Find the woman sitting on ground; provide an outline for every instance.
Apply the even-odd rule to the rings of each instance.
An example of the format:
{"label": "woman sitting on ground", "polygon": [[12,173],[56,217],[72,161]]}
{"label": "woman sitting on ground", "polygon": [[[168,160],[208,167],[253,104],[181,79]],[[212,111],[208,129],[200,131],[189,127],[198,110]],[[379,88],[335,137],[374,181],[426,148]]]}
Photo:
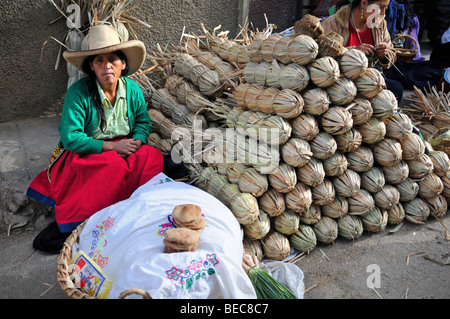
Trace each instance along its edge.
{"label": "woman sitting on ground", "polygon": [[54,206],[56,223],[50,226],[34,240],[35,249],[57,252],[67,236],[80,224],[101,209],[126,199],[138,188],[163,170],[163,157],[160,151],[148,145],[148,138],[151,131],[151,124],[143,94],[137,83],[125,77],[137,71],[144,64],[146,52],[144,44],[136,40],[121,42],[116,29],[108,25],[99,25],[91,28],[88,35],[88,49],[80,51],[66,51],[63,55],[68,62],[88,75],[71,85],[66,94],[59,127],[60,139],[51,160],[49,168],[38,175],[32,182],[26,195],[40,202]]}
{"label": "woman sitting on ground", "polygon": [[[389,4],[390,0],[340,0],[336,5],[334,14],[324,20],[322,23],[325,33],[333,31],[341,35],[344,39],[344,46],[348,48],[353,47],[362,51],[369,59],[370,64],[381,69],[387,70],[396,62],[396,54],[392,44],[390,35],[387,29],[387,24],[384,19],[385,11]],[[400,82],[385,77],[387,89],[393,92],[400,103],[403,95],[403,87]]]}

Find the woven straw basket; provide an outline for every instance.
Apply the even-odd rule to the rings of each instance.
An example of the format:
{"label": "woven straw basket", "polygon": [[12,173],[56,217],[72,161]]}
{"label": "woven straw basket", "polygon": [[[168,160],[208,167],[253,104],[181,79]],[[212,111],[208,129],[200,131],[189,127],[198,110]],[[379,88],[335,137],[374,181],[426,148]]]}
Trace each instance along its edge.
{"label": "woven straw basket", "polygon": [[415,45],[415,49],[395,48],[397,57],[397,59],[402,60],[409,63],[412,62],[417,53],[418,44],[415,38],[411,36],[406,34],[402,34],[393,39],[392,42],[394,42],[399,39],[405,37],[412,39]]}
{"label": "woven straw basket", "polygon": [[[71,299],[98,299],[95,297],[93,297],[87,294],[80,289],[75,286],[70,277],[69,269],[72,258],[72,247],[74,243],[78,242],[79,235],[81,232],[86,222],[86,220],[76,228],[72,233],[66,240],[60,252],[57,262],[57,279],[61,287]],[[134,294],[140,295],[146,299],[152,299],[150,295],[144,290],[139,288],[131,288],[124,291],[119,295],[118,299],[124,299],[128,296]]]}

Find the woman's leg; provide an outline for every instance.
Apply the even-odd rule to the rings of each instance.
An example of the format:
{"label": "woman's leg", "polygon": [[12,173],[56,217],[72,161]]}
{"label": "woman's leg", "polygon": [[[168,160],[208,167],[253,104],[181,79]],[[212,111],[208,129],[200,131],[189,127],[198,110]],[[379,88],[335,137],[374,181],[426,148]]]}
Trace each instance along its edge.
{"label": "woman's leg", "polygon": [[395,96],[397,98],[397,102],[400,103],[402,99],[403,95],[403,85],[399,82],[398,81],[387,78],[385,78],[385,82],[388,90],[390,90]]}

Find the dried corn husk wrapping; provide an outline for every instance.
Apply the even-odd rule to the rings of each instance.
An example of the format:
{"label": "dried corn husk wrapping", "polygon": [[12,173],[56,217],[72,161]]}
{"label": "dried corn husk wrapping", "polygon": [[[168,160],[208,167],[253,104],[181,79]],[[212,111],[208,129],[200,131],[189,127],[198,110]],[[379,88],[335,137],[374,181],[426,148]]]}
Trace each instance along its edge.
{"label": "dried corn husk wrapping", "polygon": [[258,218],[256,220],[249,224],[243,225],[244,233],[246,237],[255,240],[262,239],[269,232],[270,228],[270,219],[269,215],[260,209]]}
{"label": "dried corn husk wrapping", "polygon": [[360,190],[361,178],[359,174],[351,169],[347,169],[344,173],[337,177],[332,180],[335,189],[335,193],[339,196],[350,197],[356,194]]}
{"label": "dried corn husk wrapping", "polygon": [[310,161],[304,165],[296,168],[297,180],[311,187],[314,187],[323,182],[325,177],[325,173],[323,165],[321,161],[315,157],[311,157]]}
{"label": "dried corn husk wrapping", "polygon": [[373,197],[375,201],[376,206],[383,209],[387,210],[387,209],[391,208],[399,202],[400,198],[400,194],[399,192],[394,186],[390,185],[384,185],[382,189],[378,192],[373,194]]}
{"label": "dried corn husk wrapping", "polygon": [[271,187],[279,192],[283,193],[287,193],[294,189],[297,182],[297,177],[295,169],[291,166],[285,163],[281,163],[272,173],[268,175],[268,180]]}
{"label": "dried corn husk wrapping", "polygon": [[439,195],[433,198],[426,198],[425,200],[428,204],[430,210],[430,214],[431,216],[440,218],[446,214],[448,208],[448,204],[446,199],[444,195]]}
{"label": "dried corn husk wrapping", "polygon": [[326,216],[322,216],[322,218],[316,223],[312,225],[313,230],[316,235],[317,241],[322,243],[327,244],[334,242],[338,235],[338,225],[337,221],[331,218]]}
{"label": "dried corn husk wrapping", "polygon": [[290,244],[288,239],[285,235],[275,231],[268,234],[261,240],[262,245],[265,257],[272,260],[282,260],[286,258],[290,252]]}
{"label": "dried corn husk wrapping", "polygon": [[389,118],[383,120],[386,126],[386,137],[395,139],[402,140],[406,135],[411,134],[413,129],[412,122],[409,116],[405,114],[401,113],[397,113]]}
{"label": "dried corn husk wrapping", "polygon": [[219,173],[228,177],[229,181],[234,184],[238,185],[241,192],[245,193],[249,193],[257,197],[262,196],[268,189],[268,181],[267,176],[260,173],[254,168],[244,164],[240,163],[219,163],[216,167]]}
{"label": "dried corn husk wrapping", "polygon": [[433,164],[433,173],[434,173],[440,177],[446,176],[449,174],[450,170],[450,161],[448,156],[446,152],[440,151],[432,151],[428,152],[428,154]]}
{"label": "dried corn husk wrapping", "polygon": [[291,89],[299,92],[306,88],[309,82],[310,78],[306,68],[298,64],[294,63],[290,63],[281,69],[278,74],[278,85],[283,89]]}
{"label": "dried corn husk wrapping", "polygon": [[315,117],[309,114],[303,113],[294,119],[290,122],[292,129],[291,136],[300,138],[309,141],[313,140],[319,133],[320,131],[318,123]]}
{"label": "dried corn husk wrapping", "polygon": [[303,112],[315,116],[320,115],[326,112],[329,108],[331,101],[328,95],[327,91],[321,88],[315,87],[316,88],[309,89],[303,92],[302,91],[302,95],[304,102]]}
{"label": "dried corn husk wrapping", "polygon": [[347,215],[349,208],[348,202],[345,197],[336,195],[334,199],[331,203],[327,204],[321,206],[321,213],[323,216],[327,216],[331,218],[339,218],[344,216]]}
{"label": "dried corn husk wrapping", "polygon": [[340,68],[345,77],[350,78],[348,79],[354,80],[360,76],[365,72],[368,67],[368,60],[365,54],[360,50],[352,48],[345,51],[339,61]]}
{"label": "dried corn husk wrapping", "polygon": [[360,146],[360,147],[353,151],[346,153],[348,164],[349,164],[348,168],[357,172],[363,172],[367,171],[373,167],[374,163],[374,155],[372,150],[368,147],[364,146]]}
{"label": "dried corn husk wrapping", "polygon": [[273,55],[276,60],[284,64],[288,64],[292,62],[288,54],[288,46],[293,37],[291,36],[284,36],[277,40],[274,45],[273,50]]}
{"label": "dried corn husk wrapping", "polygon": [[354,82],[358,92],[358,96],[370,99],[372,98],[382,91],[386,86],[384,78],[380,71],[374,68],[367,68],[367,70],[360,76],[355,79],[354,78]]}
{"label": "dried corn husk wrapping", "polygon": [[307,35],[297,35],[289,42],[288,47],[288,55],[292,62],[302,66],[306,65],[310,63],[317,57],[318,53],[318,45],[316,41],[311,37]]}
{"label": "dried corn husk wrapping", "polygon": [[372,98],[370,100],[373,110],[373,116],[383,119],[392,117],[396,113],[398,109],[398,103],[396,97],[390,90],[384,89],[382,91]]}
{"label": "dried corn husk wrapping", "polygon": [[295,212],[299,213],[303,213],[307,211],[311,206],[313,202],[312,193],[311,188],[305,184],[301,183],[297,183],[292,191],[285,194],[285,204],[287,208]]}
{"label": "dried corn husk wrapping", "polygon": [[291,247],[300,252],[306,252],[308,253],[314,249],[317,245],[317,241],[316,236],[311,226],[307,225],[300,224],[298,231],[292,234],[289,238],[290,243]]}
{"label": "dried corn husk wrapping", "polygon": [[327,88],[338,80],[340,73],[338,62],[334,59],[330,57],[324,57],[317,59],[309,65],[309,72],[311,81],[317,86],[321,88]]}
{"label": "dried corn husk wrapping", "polygon": [[404,220],[405,216],[405,212],[403,206],[401,202],[399,202],[399,203],[388,209],[387,210],[388,218],[387,223],[391,225],[397,225],[401,223]]}
{"label": "dried corn husk wrapping", "polygon": [[171,74],[167,79],[165,84],[165,88],[168,89],[171,94],[176,97],[179,102],[183,104],[186,104],[187,94],[190,92],[196,91],[196,89],[193,84],[182,77],[176,74]]}
{"label": "dried corn husk wrapping", "polygon": [[277,191],[271,188],[269,188],[262,196],[258,198],[258,202],[259,208],[266,212],[269,216],[274,217],[281,214],[286,208],[286,206],[284,194]]}
{"label": "dried corn husk wrapping", "polygon": [[353,240],[359,238],[362,234],[364,229],[361,220],[358,216],[350,215],[346,215],[341,218],[337,218],[338,228],[338,235],[346,239]]}
{"label": "dried corn husk wrapping", "polygon": [[166,154],[170,154],[172,148],[174,143],[171,139],[163,139],[160,135],[159,133],[153,132],[149,134],[149,136],[148,141],[149,145],[154,147],[161,151],[162,153]]}
{"label": "dried corn husk wrapping", "polygon": [[363,124],[357,127],[362,136],[362,141],[368,144],[374,144],[380,141],[385,137],[386,133],[386,126],[383,121],[375,117],[371,117],[370,119]]}
{"label": "dried corn husk wrapping", "polygon": [[370,232],[378,232],[382,231],[386,228],[388,219],[388,215],[387,211],[376,206],[375,205],[367,214],[360,216],[361,221],[364,229]]}
{"label": "dried corn husk wrapping", "polygon": [[324,179],[324,181],[316,186],[312,188],[311,187],[313,203],[317,205],[322,206],[328,204],[329,204],[334,201],[335,196],[335,192],[333,184],[330,180]]}
{"label": "dried corn husk wrapping", "polygon": [[353,101],[348,105],[349,109],[352,114],[353,122],[354,125],[357,126],[361,125],[365,123],[372,117],[373,113],[373,109],[371,104],[369,100],[359,97],[357,97],[353,99]]}
{"label": "dried corn husk wrapping", "polygon": [[300,167],[306,164],[310,159],[313,155],[309,143],[305,140],[298,138],[290,138],[285,144],[281,146],[281,156],[284,162],[288,164],[293,167]]}
{"label": "dried corn husk wrapping", "polygon": [[253,240],[248,238],[244,238],[243,241],[244,254],[248,254],[254,256],[260,261],[263,259],[263,252],[260,240]]}
{"label": "dried corn husk wrapping", "polygon": [[425,154],[420,155],[417,159],[407,161],[408,166],[409,170],[409,176],[412,178],[417,179],[421,179],[434,171],[434,166],[432,160],[430,156],[424,153]]}
{"label": "dried corn husk wrapping", "polygon": [[321,131],[315,138],[309,142],[312,153],[315,158],[323,160],[328,158],[332,156],[336,152],[337,148],[337,144],[333,136],[325,131]]}
{"label": "dried corn husk wrapping", "polygon": [[332,135],[340,135],[350,130],[353,126],[353,120],[351,112],[346,108],[337,106],[333,106],[321,116],[321,123],[324,130],[328,133]]}
{"label": "dried corn husk wrapping", "polygon": [[347,158],[342,152],[338,151],[337,151],[332,156],[322,161],[325,173],[328,176],[339,176],[341,175],[347,170],[348,166]]}
{"label": "dried corn husk wrapping", "polygon": [[319,46],[319,55],[325,57],[323,56],[328,56],[337,59],[342,56],[344,49],[344,43],[343,45],[344,40],[342,36],[337,33],[333,31],[328,32],[330,33],[320,35],[317,39],[317,42]]}
{"label": "dried corn husk wrapping", "polygon": [[407,160],[415,160],[419,158],[425,151],[425,146],[424,142],[420,136],[414,133],[409,133],[411,134],[406,135],[400,142],[402,146],[403,155],[403,159]]}
{"label": "dried corn husk wrapping", "polygon": [[331,101],[335,105],[339,105],[341,106],[349,104],[355,98],[357,93],[357,89],[353,81],[345,77],[340,77],[333,83],[331,85],[327,86],[326,90]]}
{"label": "dried corn husk wrapping", "polygon": [[430,214],[430,210],[428,205],[426,201],[420,198],[416,197],[416,198],[410,201],[402,203],[405,213],[405,219],[413,223],[420,224],[424,224],[424,221],[428,218]]}
{"label": "dried corn husk wrapping", "polygon": [[362,136],[358,129],[353,128],[348,131],[342,134],[334,136],[334,138],[337,144],[337,150],[338,150],[345,153],[354,151],[355,150],[361,146],[362,142]]}
{"label": "dried corn husk wrapping", "polygon": [[300,220],[302,224],[312,225],[318,222],[321,218],[321,210],[320,206],[313,204],[312,204],[308,210],[300,215]]}
{"label": "dried corn husk wrapping", "polygon": [[400,142],[394,139],[385,138],[374,145],[373,153],[375,161],[379,164],[383,166],[391,166],[398,163],[402,158],[402,148]]}
{"label": "dried corn husk wrapping", "polygon": [[273,223],[275,230],[285,235],[290,235],[298,231],[299,226],[300,222],[300,215],[297,213],[291,210],[287,209],[281,214],[273,218]]}
{"label": "dried corn husk wrapping", "polygon": [[430,199],[435,197],[441,194],[443,190],[443,183],[440,177],[433,173],[429,173],[431,174],[427,174],[424,178],[419,181],[418,180],[419,190],[419,195],[423,198]]}
{"label": "dried corn husk wrapping", "polygon": [[360,187],[372,193],[376,193],[382,190],[383,186],[386,184],[384,174],[382,170],[378,167],[373,167],[367,171],[363,172],[360,174],[361,182]]}
{"label": "dried corn husk wrapping", "polygon": [[364,215],[368,213],[371,209],[375,207],[375,202],[371,194],[365,190],[364,189],[360,189],[357,193],[350,197],[346,197],[349,204],[349,210],[348,214],[353,215]]}
{"label": "dried corn husk wrapping", "polygon": [[448,176],[444,176],[442,177],[441,178],[442,182],[444,187],[442,193],[442,194],[446,199],[448,202],[450,199],[450,178]]}
{"label": "dried corn husk wrapping", "polygon": [[407,179],[410,174],[409,173],[409,167],[407,163],[407,162],[403,161],[398,162],[398,163],[391,166],[383,166],[382,168],[385,178],[386,183],[389,184],[397,184],[403,182]]}
{"label": "dried corn husk wrapping", "polygon": [[321,23],[320,18],[310,14],[306,14],[299,20],[295,22],[294,27],[295,35],[307,35],[313,38],[313,39],[317,39],[320,35],[322,35],[324,31]]}
{"label": "dried corn husk wrapping", "polygon": [[275,58],[274,53],[274,49],[276,42],[284,38],[281,35],[277,34],[272,34],[267,37],[267,38],[263,39],[260,45],[260,54],[264,61],[268,62],[272,62]]}
{"label": "dried corn husk wrapping", "polygon": [[400,196],[400,201],[410,201],[416,197],[419,191],[419,185],[413,179],[409,178],[408,178],[403,181],[403,182],[395,184],[395,186],[399,192]]}

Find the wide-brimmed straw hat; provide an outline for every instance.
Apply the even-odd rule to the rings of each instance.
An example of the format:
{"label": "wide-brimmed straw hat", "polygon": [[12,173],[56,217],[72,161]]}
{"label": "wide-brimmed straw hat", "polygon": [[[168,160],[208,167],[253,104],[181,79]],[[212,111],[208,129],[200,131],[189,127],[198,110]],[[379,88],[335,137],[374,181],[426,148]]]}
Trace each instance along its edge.
{"label": "wide-brimmed straw hat", "polygon": [[114,27],[106,24],[100,24],[90,28],[89,32],[86,37],[86,49],[77,51],[69,50],[66,51],[62,54],[66,61],[76,67],[77,69],[82,70],[82,66],[85,59],[89,56],[103,54],[121,50],[127,58],[128,71],[127,76],[132,74],[142,67],[145,60],[146,50],[144,43],[138,40],[132,40],[121,42],[118,32]]}

